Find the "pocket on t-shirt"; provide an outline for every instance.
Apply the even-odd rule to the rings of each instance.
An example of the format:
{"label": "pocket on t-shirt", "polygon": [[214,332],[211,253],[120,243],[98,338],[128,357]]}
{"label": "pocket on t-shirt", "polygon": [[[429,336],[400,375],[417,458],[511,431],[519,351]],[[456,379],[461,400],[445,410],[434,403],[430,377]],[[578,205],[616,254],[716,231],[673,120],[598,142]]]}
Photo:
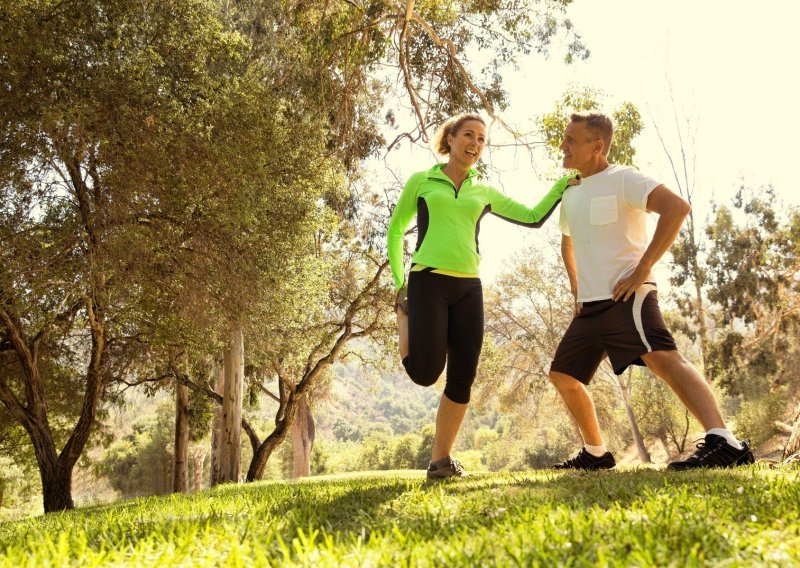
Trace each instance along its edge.
{"label": "pocket on t-shirt", "polygon": [[591,199],[590,206],[590,223],[593,225],[605,225],[618,222],[618,217],[617,196],[613,195],[609,196],[597,197]]}

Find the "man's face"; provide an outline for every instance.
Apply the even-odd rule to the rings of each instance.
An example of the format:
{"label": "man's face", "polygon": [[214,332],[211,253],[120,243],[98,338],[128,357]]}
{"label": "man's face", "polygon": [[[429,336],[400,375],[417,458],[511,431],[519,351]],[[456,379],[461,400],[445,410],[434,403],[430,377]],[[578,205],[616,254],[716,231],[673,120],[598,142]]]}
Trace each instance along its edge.
{"label": "man's face", "polygon": [[596,159],[601,149],[601,144],[599,140],[595,138],[586,126],[586,122],[570,122],[567,126],[564,133],[564,137],[560,147],[563,153],[563,160],[562,164],[565,168],[574,169],[581,171],[587,170]]}

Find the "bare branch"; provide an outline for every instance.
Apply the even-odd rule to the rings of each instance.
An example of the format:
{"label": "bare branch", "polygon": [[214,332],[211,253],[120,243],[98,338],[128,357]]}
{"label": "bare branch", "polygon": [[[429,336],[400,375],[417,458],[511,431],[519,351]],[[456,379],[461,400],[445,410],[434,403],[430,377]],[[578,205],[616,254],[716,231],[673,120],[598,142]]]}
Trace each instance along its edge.
{"label": "bare branch", "polygon": [[409,22],[413,19],[415,0],[407,0],[405,19],[400,33],[399,44],[399,62],[401,70],[403,74],[404,84],[417,117],[421,136],[424,142],[429,141],[424,119],[418,103],[418,96],[411,82],[411,73],[407,62],[408,47]]}
{"label": "bare branch", "polygon": [[259,382],[258,386],[261,391],[266,394],[274,400],[280,403],[281,401],[280,396],[276,395],[267,389],[264,385]]}
{"label": "bare branch", "polygon": [[412,21],[420,25],[425,31],[437,47],[446,49],[450,59],[456,66],[462,78],[466,83],[470,91],[474,93],[480,99],[484,109],[492,120],[489,130],[496,121],[517,140],[521,135],[504,121],[496,112],[493,105],[488,99],[483,91],[476,86],[472,80],[470,75],[458,57],[455,45],[452,40],[440,37],[429,23],[419,14],[413,11],[414,0],[409,0],[407,7],[407,21]]}

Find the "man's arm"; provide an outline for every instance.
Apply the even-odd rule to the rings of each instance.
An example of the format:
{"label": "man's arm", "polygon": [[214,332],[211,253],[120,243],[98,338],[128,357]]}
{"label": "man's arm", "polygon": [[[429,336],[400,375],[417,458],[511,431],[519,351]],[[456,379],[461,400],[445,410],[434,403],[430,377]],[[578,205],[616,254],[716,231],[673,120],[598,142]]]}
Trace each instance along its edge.
{"label": "man's arm", "polygon": [[571,291],[575,302],[574,315],[577,315],[579,311],[577,301],[578,286],[576,265],[574,256],[574,252],[571,237],[562,234],[561,249],[562,258],[569,278]]}
{"label": "man's arm", "polygon": [[679,234],[682,225],[691,208],[689,203],[663,185],[659,185],[649,194],[647,202],[647,210],[658,214],[659,216],[655,232],[651,241],[634,272],[626,278],[619,281],[615,286],[612,292],[613,299],[627,301],[644,282],[655,264],[670,247]]}

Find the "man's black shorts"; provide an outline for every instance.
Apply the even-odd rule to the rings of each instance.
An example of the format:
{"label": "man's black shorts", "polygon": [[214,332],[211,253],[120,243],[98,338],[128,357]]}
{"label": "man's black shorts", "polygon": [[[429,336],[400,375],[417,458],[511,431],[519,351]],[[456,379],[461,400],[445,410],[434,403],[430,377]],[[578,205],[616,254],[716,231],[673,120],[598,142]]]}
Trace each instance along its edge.
{"label": "man's black shorts", "polygon": [[644,283],[627,302],[606,300],[584,303],[577,317],[573,319],[557,349],[550,370],[568,375],[587,385],[605,356],[609,357],[614,372],[619,376],[630,364],[645,365],[640,356],[653,351],[677,349],[674,339],[667,329],[658,305],[656,287],[649,283]]}

